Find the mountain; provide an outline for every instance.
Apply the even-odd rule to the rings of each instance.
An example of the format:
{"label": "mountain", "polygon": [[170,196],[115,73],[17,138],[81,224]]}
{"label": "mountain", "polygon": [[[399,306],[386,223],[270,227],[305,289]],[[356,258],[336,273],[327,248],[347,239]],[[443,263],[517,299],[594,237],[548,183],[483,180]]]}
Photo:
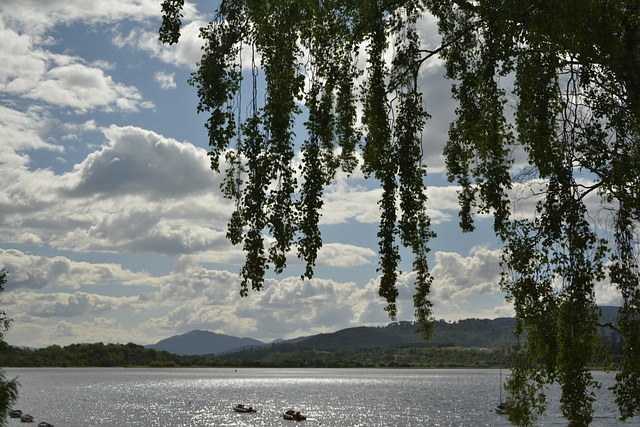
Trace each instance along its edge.
{"label": "mountain", "polygon": [[[432,338],[428,341],[424,340],[421,334],[417,332],[416,322],[402,321],[379,327],[365,326],[349,328],[330,333],[326,333],[287,340],[277,340],[267,344],[251,338],[240,338],[203,331],[196,330],[183,335],[173,336],[148,347],[180,355],[211,355],[242,358],[251,352],[262,354],[272,352],[286,352],[311,350],[326,351],[374,349],[397,347],[451,347],[485,349],[495,349],[515,344],[517,340],[513,333],[516,322],[514,318],[478,319],[473,318],[450,322],[441,320],[434,322]],[[618,307],[603,306],[601,322],[615,322]]]}
{"label": "mountain", "polygon": [[207,331],[195,330],[185,334],[173,336],[146,347],[158,350],[164,350],[176,355],[212,355],[224,353],[233,350],[240,350],[247,347],[261,346],[266,345],[262,342],[251,338],[239,338]]}

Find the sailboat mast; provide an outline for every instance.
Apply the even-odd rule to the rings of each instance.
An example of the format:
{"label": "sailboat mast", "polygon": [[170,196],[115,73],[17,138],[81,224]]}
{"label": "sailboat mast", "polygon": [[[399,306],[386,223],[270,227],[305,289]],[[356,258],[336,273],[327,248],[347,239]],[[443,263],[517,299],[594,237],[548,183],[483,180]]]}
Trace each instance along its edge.
{"label": "sailboat mast", "polygon": [[499,389],[500,400],[500,404],[502,404],[502,387],[503,389],[502,382],[502,368],[500,368],[500,378],[499,385],[500,391]]}

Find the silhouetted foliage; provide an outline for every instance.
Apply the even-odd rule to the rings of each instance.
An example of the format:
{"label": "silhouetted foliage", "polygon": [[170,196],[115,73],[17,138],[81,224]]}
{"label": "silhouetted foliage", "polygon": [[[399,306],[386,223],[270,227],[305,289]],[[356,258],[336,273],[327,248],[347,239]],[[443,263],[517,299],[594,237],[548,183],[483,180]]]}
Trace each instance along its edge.
{"label": "silhouetted foliage", "polygon": [[[636,0],[506,0],[360,0],[338,1],[276,0],[268,1],[222,0],[214,20],[200,31],[206,42],[203,57],[191,80],[200,98],[198,112],[207,112],[212,166],[218,172],[221,158],[226,158],[224,194],[237,203],[226,233],[233,244],[242,244],[246,254],[241,293],[262,288],[267,268],[282,272],[292,245],[306,264],[305,277],[311,277],[322,239],[318,225],[323,202],[323,190],[339,168],[353,172],[358,147],[364,171],[381,185],[379,244],[380,295],[386,299],[388,315],[395,319],[400,244],[413,249],[416,276],[415,313],[427,337],[431,330],[430,276],[426,257],[433,234],[427,214],[421,132],[428,117],[418,83],[420,68],[433,55],[441,55],[458,105],[445,150],[449,181],[459,183],[460,224],[464,231],[473,231],[475,213],[493,214],[495,231],[504,244],[502,288],[515,307],[519,332],[526,335],[508,386],[512,397],[510,420],[519,425],[531,425],[545,408],[543,385],[556,381],[562,387],[561,408],[571,427],[591,424],[596,383],[588,369],[599,343],[595,284],[607,278],[623,296],[615,328],[625,337],[613,390],[623,420],[640,414],[640,282],[638,237],[640,173],[640,3]],[[182,1],[165,0],[160,39],[175,44],[179,38]],[[437,17],[443,45],[435,49],[423,48],[416,24],[426,9]],[[253,93],[248,107],[241,104],[243,47],[253,52],[250,81]],[[305,111],[307,139],[301,141],[302,165],[296,171],[293,125]],[[523,216],[514,196],[514,187],[526,188],[537,208],[533,216]],[[595,221],[589,206],[593,198],[598,210],[609,214],[605,221]],[[258,70],[264,74],[265,96],[257,95]],[[356,123],[356,99],[362,102],[361,123]],[[267,247],[265,234],[272,235],[274,243]]]}

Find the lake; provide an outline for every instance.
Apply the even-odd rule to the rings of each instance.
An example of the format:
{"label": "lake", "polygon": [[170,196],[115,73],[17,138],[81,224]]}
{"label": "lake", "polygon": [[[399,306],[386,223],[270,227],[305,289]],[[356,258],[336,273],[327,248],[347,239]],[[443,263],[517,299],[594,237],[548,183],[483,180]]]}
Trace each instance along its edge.
{"label": "lake", "polygon": [[[225,369],[67,368],[5,368],[8,379],[19,375],[20,397],[16,408],[32,415],[36,422],[45,421],[58,427],[101,426],[169,426],[173,427],[220,426],[283,426],[295,424],[282,418],[282,411],[293,407],[309,417],[300,426],[424,427],[429,426],[510,426],[505,416],[492,412],[500,393],[498,370],[452,369]],[[607,388],[613,382],[613,374],[595,372],[595,378],[603,383],[592,427],[640,426],[640,420],[623,423],[618,421],[613,397]],[[557,404],[551,406],[546,417],[541,419],[540,426],[566,426]],[[256,413],[242,414],[232,411],[232,405],[245,402],[257,409]],[[25,425],[12,418],[8,425]],[[549,395],[557,401],[558,393],[552,390]]]}

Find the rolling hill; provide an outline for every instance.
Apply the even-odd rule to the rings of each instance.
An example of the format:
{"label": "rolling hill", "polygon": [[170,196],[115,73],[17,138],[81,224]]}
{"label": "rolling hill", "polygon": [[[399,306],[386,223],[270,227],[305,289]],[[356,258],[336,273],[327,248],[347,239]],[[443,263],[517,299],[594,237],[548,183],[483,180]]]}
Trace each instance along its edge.
{"label": "rolling hill", "polygon": [[[515,318],[477,319],[472,318],[454,322],[436,321],[433,326],[433,337],[427,342],[417,331],[417,325],[413,322],[405,321],[397,322],[384,326],[363,326],[344,329],[330,333],[326,333],[286,340],[277,340],[269,344],[250,338],[239,338],[206,331],[194,331],[165,339],[147,347],[166,351],[180,355],[212,355],[230,357],[243,357],[240,353],[258,350],[262,353],[271,352],[315,350],[326,351],[365,349],[376,349],[396,347],[451,347],[485,349],[495,349],[516,343],[517,339],[513,334]],[[616,321],[617,307],[602,307],[602,322]]]}
{"label": "rolling hill", "polygon": [[240,338],[216,333],[208,331],[196,330],[184,334],[173,336],[146,347],[154,349],[167,351],[173,354],[182,355],[214,355],[227,352],[231,350],[239,350],[245,347],[262,346],[263,342],[250,338]]}

